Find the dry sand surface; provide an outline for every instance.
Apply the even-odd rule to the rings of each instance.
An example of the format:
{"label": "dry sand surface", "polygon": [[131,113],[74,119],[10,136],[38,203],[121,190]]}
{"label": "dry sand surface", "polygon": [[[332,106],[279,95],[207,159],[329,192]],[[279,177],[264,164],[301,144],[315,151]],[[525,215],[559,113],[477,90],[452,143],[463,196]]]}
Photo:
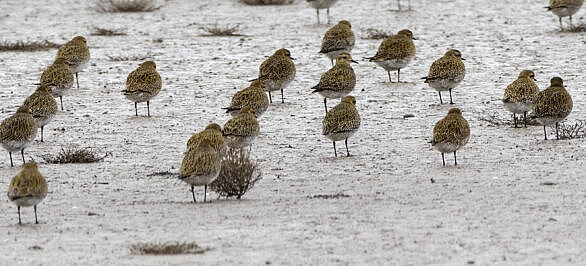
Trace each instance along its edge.
{"label": "dry sand surface", "polygon": [[[352,157],[333,157],[332,143],[320,134],[324,99],[309,90],[331,66],[329,59],[318,54],[322,35],[331,25],[316,25],[315,11],[302,0],[286,6],[247,6],[235,0],[211,1],[164,1],[160,10],[147,13],[98,13],[92,1],[66,0],[48,1],[0,1],[0,32],[2,40],[48,40],[62,44],[77,35],[86,36],[92,54],[91,67],[79,75],[80,87],[64,98],[65,109],[45,129],[45,143],[36,141],[26,152],[27,160],[40,161],[39,170],[47,177],[50,193],[38,207],[41,224],[35,225],[32,208],[22,209],[24,225],[18,226],[16,207],[4,197],[0,205],[0,264],[7,265],[339,265],[585,265],[586,261],[586,184],[584,159],[586,142],[582,139],[544,141],[542,127],[512,128],[512,124],[494,125],[491,116],[507,122],[511,119],[501,102],[503,90],[524,69],[534,69],[541,90],[546,88],[552,76],[561,76],[574,100],[574,110],[568,118],[570,122],[585,118],[585,33],[560,32],[557,16],[545,11],[546,0],[495,1],[475,0],[412,1],[413,11],[396,11],[396,1],[342,0],[331,9],[332,21],[349,20],[358,38],[352,55],[361,62],[354,67],[358,79],[354,94],[363,121],[360,130],[348,141]],[[291,50],[297,67],[297,78],[285,92],[285,105],[279,102],[280,93],[272,94],[275,101],[260,120],[261,132],[251,151],[264,177],[242,200],[218,199],[213,191],[207,196],[213,202],[193,204],[188,186],[172,176],[152,175],[159,172],[178,172],[188,138],[211,122],[222,124],[230,118],[219,108],[227,106],[233,93],[249,85],[247,80],[255,77],[261,62],[282,46]],[[434,124],[453,106],[439,104],[437,92],[421,82],[432,62],[450,48],[459,49],[466,60],[467,76],[454,93],[455,106],[461,108],[471,127],[471,140],[458,154],[459,165],[454,167],[452,155],[446,155],[447,166],[442,168],[440,154],[428,144]],[[43,70],[52,62],[57,49],[37,52],[0,52],[0,119],[8,118],[33,90]],[[400,74],[404,83],[389,83],[385,70],[361,58],[374,55],[381,40],[366,39],[369,27],[394,33],[405,28],[414,31],[417,56]],[[134,116],[134,105],[121,94],[126,77],[141,61],[154,59],[163,78],[163,91],[151,103],[151,117],[146,117],[146,104],[139,104],[139,117]],[[171,241],[194,242],[210,251],[198,255],[148,256],[131,254],[130,246],[137,243],[163,243]],[[111,154],[100,163],[59,165],[43,163],[43,155],[55,154],[68,145],[96,148]],[[215,24],[222,26],[239,24],[243,37],[203,37],[201,27]],[[0,195],[21,167],[10,168],[7,151],[0,151]],[[93,27],[124,30],[126,36],[92,36]],[[574,24],[584,23],[584,8],[574,16]],[[197,188],[197,198],[203,198],[203,188]],[[339,154],[346,152],[340,141]]]}

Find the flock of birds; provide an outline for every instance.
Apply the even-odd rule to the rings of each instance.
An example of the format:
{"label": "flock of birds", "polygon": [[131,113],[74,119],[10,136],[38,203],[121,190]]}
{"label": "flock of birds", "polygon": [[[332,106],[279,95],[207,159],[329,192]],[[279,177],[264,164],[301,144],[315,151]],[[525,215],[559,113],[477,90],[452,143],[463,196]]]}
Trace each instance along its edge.
{"label": "flock of birds", "polygon": [[[272,103],[272,91],[281,91],[281,102],[284,103],[284,90],[295,78],[296,68],[289,49],[280,48],[260,65],[258,77],[252,80],[249,86],[233,95],[230,105],[224,109],[233,116],[222,127],[215,123],[208,124],[204,130],[193,135],[188,141],[185,155],[181,164],[179,178],[190,185],[194,202],[196,202],[194,186],[204,186],[204,203],[206,199],[207,186],[217,178],[220,172],[222,158],[227,149],[242,149],[251,145],[260,131],[258,120]],[[41,129],[41,141],[43,141],[43,127],[53,119],[59,109],[55,98],[59,97],[63,111],[63,97],[72,87],[80,72],[88,66],[90,54],[85,37],[77,36],[59,48],[54,61],[42,74],[36,91],[26,99],[13,115],[5,119],[0,125],[0,143],[9,152],[11,167],[13,167],[12,153],[20,150],[24,167],[11,181],[7,197],[17,205],[20,223],[20,206],[34,206],[36,224],[37,220],[36,206],[47,194],[47,183],[38,170],[35,162],[25,163],[24,149],[31,145],[37,135],[37,128]],[[350,21],[341,20],[324,34],[320,52],[332,61],[332,68],[322,74],[318,84],[312,87],[312,93],[318,93],[324,97],[325,116],[323,120],[322,134],[332,141],[335,154],[337,158],[336,141],[344,140],[348,157],[348,140],[360,127],[361,119],[356,106],[356,99],[350,95],[356,84],[356,76],[350,63],[358,63],[350,56],[355,43],[355,38]],[[517,128],[517,114],[522,114],[525,120],[529,111],[544,127],[545,139],[547,139],[546,125],[555,125],[558,139],[557,124],[569,115],[573,106],[571,97],[564,87],[562,78],[554,77],[547,89],[540,91],[534,80],[534,71],[524,69],[517,79],[504,90],[503,106],[512,113]],[[375,55],[366,59],[377,64],[386,71],[391,82],[391,71],[397,71],[397,82],[400,82],[400,70],[408,66],[416,53],[413,34],[410,30],[404,29],[382,41]],[[470,135],[470,127],[459,108],[451,108],[445,117],[437,121],[430,144],[441,153],[443,165],[446,166],[444,153],[453,153],[456,166],[456,152],[468,142]],[[432,63],[426,76],[421,79],[437,91],[442,105],[442,90],[450,93],[450,104],[454,104],[451,91],[460,84],[466,73],[461,51],[450,49],[443,56]],[[161,91],[162,80],[154,61],[146,61],[128,75],[123,95],[135,104],[135,115],[138,116],[137,103],[147,102],[147,116],[151,116],[149,101]],[[551,0],[548,9],[560,17],[571,16],[580,8],[584,0]],[[324,9],[328,9],[338,0],[306,0],[316,10],[319,24],[319,10]],[[336,106],[328,110],[327,99],[342,99]]]}

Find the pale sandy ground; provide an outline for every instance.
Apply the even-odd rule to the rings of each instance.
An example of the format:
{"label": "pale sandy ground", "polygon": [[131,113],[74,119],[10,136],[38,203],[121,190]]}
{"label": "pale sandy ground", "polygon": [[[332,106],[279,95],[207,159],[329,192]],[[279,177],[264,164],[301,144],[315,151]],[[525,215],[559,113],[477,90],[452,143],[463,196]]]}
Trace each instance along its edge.
{"label": "pale sandy ground", "polygon": [[[413,1],[413,12],[396,12],[396,1],[342,0],[332,9],[332,20],[349,19],[358,38],[352,55],[361,62],[355,66],[358,81],[355,93],[363,120],[361,130],[349,140],[351,156],[334,158],[331,143],[321,135],[322,98],[309,92],[330,65],[329,59],[317,54],[322,34],[330,26],[316,25],[315,12],[303,0],[288,6],[250,7],[235,1],[165,1],[161,9],[152,13],[106,14],[96,12],[89,1],[61,0],[39,6],[37,1],[0,1],[0,32],[2,40],[49,40],[62,43],[77,35],[87,36],[92,55],[92,67],[80,75],[80,86],[64,99],[65,108],[47,128],[44,143],[35,142],[26,152],[27,160],[42,161],[43,154],[56,154],[66,145],[100,148],[112,154],[102,162],[84,165],[54,165],[41,163],[39,168],[48,180],[50,193],[39,207],[40,225],[34,225],[32,208],[23,209],[24,226],[17,225],[16,207],[0,195],[0,265],[262,265],[469,265],[584,265],[586,261],[586,186],[584,158],[586,144],[583,139],[543,141],[542,127],[515,129],[510,126],[493,126],[481,120],[492,114],[509,118],[500,101],[504,89],[522,69],[534,69],[542,90],[553,76],[562,76],[575,103],[569,120],[585,119],[585,33],[559,33],[557,17],[543,10],[548,1],[447,1]],[[156,172],[178,172],[187,138],[211,121],[222,124],[230,118],[218,108],[227,105],[232,94],[245,86],[263,60],[281,46],[289,48],[297,59],[297,78],[285,92],[286,104],[274,103],[261,120],[261,133],[253,148],[253,155],[260,164],[264,179],[241,200],[216,200],[215,192],[208,195],[214,202],[193,204],[186,184],[167,176],[150,176]],[[433,61],[450,48],[462,50],[468,73],[453,98],[471,124],[471,141],[458,153],[460,164],[455,168],[452,157],[447,155],[448,167],[441,167],[441,155],[428,144],[433,126],[452,106],[438,104],[437,93],[420,81]],[[52,62],[56,50],[37,52],[0,52],[0,77],[1,119],[7,118],[34,88],[43,69]],[[401,73],[405,83],[389,83],[384,70],[361,58],[374,55],[381,40],[364,40],[368,27],[394,32],[407,27],[416,34],[417,58]],[[142,57],[155,60],[164,79],[164,89],[151,105],[152,118],[134,116],[133,104],[120,95],[126,77],[142,60],[114,61],[110,57]],[[131,255],[129,247],[135,243],[168,241],[193,242],[212,250],[202,255],[152,256]],[[243,37],[201,37],[200,25],[241,23]],[[5,193],[9,181],[20,169],[10,168],[7,153],[0,151],[0,194]],[[128,36],[110,37],[90,36],[93,27],[126,29]],[[314,199],[314,195],[347,194],[339,199]],[[583,23],[583,9],[574,18],[574,23]],[[403,119],[403,114],[414,114],[415,118]],[[197,198],[203,198],[203,189],[197,190]],[[147,113],[144,103],[138,113]]]}

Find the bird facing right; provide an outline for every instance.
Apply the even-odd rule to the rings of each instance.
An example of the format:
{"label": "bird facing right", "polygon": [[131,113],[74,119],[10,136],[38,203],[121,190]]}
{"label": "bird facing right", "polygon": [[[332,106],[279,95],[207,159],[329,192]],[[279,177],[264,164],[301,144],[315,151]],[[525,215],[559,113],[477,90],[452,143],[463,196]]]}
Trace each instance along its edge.
{"label": "bird facing right", "polygon": [[82,36],[76,36],[70,41],[60,47],[59,48],[56,55],[56,58],[62,58],[66,59],[70,67],[71,71],[75,76],[77,84],[77,88],[79,88],[78,72],[80,72],[88,67],[90,58],[90,52],[88,47],[86,38]]}
{"label": "bird facing right", "polygon": [[562,17],[569,16],[570,27],[573,27],[572,22],[572,15],[576,13],[580,9],[583,4],[584,0],[549,0],[549,6],[546,7],[548,11],[550,11],[559,17],[560,29],[563,30]]}
{"label": "bird facing right", "polygon": [[41,129],[41,142],[43,142],[43,132],[44,126],[48,124],[55,116],[58,110],[58,106],[56,101],[51,92],[49,87],[44,84],[40,84],[34,93],[27,97],[22,106],[28,107],[32,111],[32,115],[35,120],[37,127]]}
{"label": "bird facing right", "polygon": [[126,98],[134,102],[135,106],[135,115],[138,116],[137,103],[146,101],[147,105],[147,116],[150,116],[150,100],[160,92],[162,87],[162,80],[160,75],[157,71],[155,62],[151,61],[146,61],[139,65],[140,66],[129,74],[126,81],[126,88],[123,92]]}
{"label": "bird facing right", "polygon": [[332,140],[335,153],[335,157],[337,157],[337,153],[335,143],[337,141],[344,140],[346,146],[347,156],[350,156],[347,140],[351,136],[359,129],[361,121],[360,116],[355,106],[356,104],[356,99],[352,96],[346,96],[342,98],[341,102],[329,111],[326,115],[323,121],[322,134],[331,140]]}
{"label": "bird facing right", "polygon": [[326,9],[327,11],[327,21],[328,25],[330,22],[329,18],[330,20],[329,8],[339,0],[307,0],[308,3],[311,7],[316,9],[317,17],[317,23],[320,24],[319,11],[319,9]]}
{"label": "bird facing right", "polygon": [[19,224],[23,224],[21,222],[20,208],[23,207],[33,206],[35,214],[35,223],[38,224],[37,213],[37,205],[46,197],[48,188],[46,180],[40,173],[35,162],[30,162],[23,165],[23,169],[15,176],[11,180],[7,194],[9,200],[17,205],[18,215],[18,220]]}
{"label": "bird facing right", "polygon": [[318,52],[324,54],[331,60],[332,66],[334,65],[334,60],[342,53],[346,53],[350,54],[355,45],[355,37],[353,31],[352,31],[350,22],[346,20],[338,21],[338,24],[334,26],[326,32],[322,40],[321,50]]}
{"label": "bird facing right", "polygon": [[192,149],[188,150],[181,164],[179,179],[187,183],[191,186],[191,190],[194,202],[195,204],[196,200],[194,190],[194,186],[204,186],[204,201],[206,203],[207,185],[213,182],[219,175],[221,168],[221,163],[219,154],[212,146],[208,139],[204,139],[198,146]]}
{"label": "bird facing right", "polygon": [[452,97],[452,90],[465,78],[465,68],[461,52],[459,50],[451,49],[444,54],[444,56],[434,61],[429,70],[428,76],[424,77],[426,83],[431,87],[438,91],[441,105],[443,103],[441,95],[441,91],[449,91],[450,95],[450,104],[453,104]]}
{"label": "bird facing right", "polygon": [[514,123],[516,128],[518,119],[517,120],[516,114],[523,114],[524,120],[524,127],[527,127],[527,112],[531,111],[533,101],[539,92],[538,86],[535,82],[535,75],[533,71],[529,70],[523,70],[515,81],[508,85],[504,92],[503,102],[506,109],[513,113]]}
{"label": "bird facing right", "polygon": [[280,90],[281,92],[282,103],[284,103],[284,99],[283,90],[294,80],[296,73],[296,68],[291,53],[288,49],[282,48],[278,50],[261,64],[259,68],[259,75],[257,79],[261,81],[264,85],[269,94],[269,101],[272,103],[271,91],[275,91]]}
{"label": "bird facing right", "polygon": [[43,84],[49,86],[51,93],[54,97],[59,97],[61,105],[61,110],[63,110],[63,105],[62,98],[71,88],[73,84],[74,80],[74,76],[70,68],[69,64],[65,58],[56,58],[52,64],[42,73],[40,80],[40,84]]}
{"label": "bird facing right", "polygon": [[328,112],[327,107],[327,98],[336,99],[344,97],[352,92],[356,84],[356,76],[354,71],[350,64],[351,63],[358,63],[352,59],[351,55],[347,53],[341,53],[336,60],[336,65],[322,75],[318,84],[311,88],[313,93],[317,92],[324,97],[324,105],[326,113]]}
{"label": "bird facing right", "polygon": [[564,86],[562,78],[558,77],[555,77],[550,80],[550,86],[543,91],[539,92],[533,103],[532,109],[533,113],[538,122],[542,124],[544,129],[545,141],[547,138],[546,125],[550,125],[555,124],[556,134],[556,138],[559,139],[558,128],[559,123],[567,117],[571,112],[573,108],[573,103],[572,98]]}
{"label": "bird facing right", "polygon": [[460,109],[456,108],[451,108],[446,116],[437,122],[433,130],[433,136],[431,142],[432,147],[441,152],[443,166],[446,166],[445,162],[444,153],[448,153],[453,152],[454,156],[455,165],[457,165],[456,152],[468,142],[470,135],[470,129],[467,120],[463,117]]}
{"label": "bird facing right", "polygon": [[387,38],[381,43],[375,56],[368,58],[370,62],[374,62],[388,72],[389,82],[392,82],[390,71],[397,70],[397,82],[400,82],[400,69],[407,66],[415,56],[416,50],[413,41],[413,33],[409,30],[405,29],[392,36]]}
{"label": "bird facing right", "polygon": [[14,115],[3,120],[0,126],[0,141],[3,147],[9,152],[11,167],[13,167],[12,152],[20,151],[22,156],[23,164],[25,163],[24,153],[24,149],[30,145],[34,140],[37,134],[37,127],[30,108],[26,106],[20,106]]}

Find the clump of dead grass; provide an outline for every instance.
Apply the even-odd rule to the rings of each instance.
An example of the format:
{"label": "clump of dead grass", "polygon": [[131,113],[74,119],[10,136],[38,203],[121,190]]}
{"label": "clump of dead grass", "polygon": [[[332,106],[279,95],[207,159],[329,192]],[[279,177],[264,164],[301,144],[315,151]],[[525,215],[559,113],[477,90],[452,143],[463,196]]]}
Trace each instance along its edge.
{"label": "clump of dead grass", "polygon": [[566,30],[567,32],[578,33],[586,32],[586,24],[581,24],[577,25],[570,27]]}
{"label": "clump of dead grass", "polygon": [[384,39],[392,36],[393,35],[392,33],[388,33],[382,30],[377,29],[373,28],[369,28],[366,30],[366,34],[365,39],[374,39],[372,40]]}
{"label": "clump of dead grass", "polygon": [[121,29],[107,29],[98,27],[94,27],[92,32],[90,34],[94,36],[120,36],[128,34],[123,30]]}
{"label": "clump of dead grass", "polygon": [[199,28],[207,33],[202,35],[203,36],[243,36],[243,34],[238,33],[241,29],[241,28],[240,24],[235,24],[219,25],[218,23],[214,23],[214,24],[203,26]]}
{"label": "clump of dead grass", "polygon": [[284,5],[291,4],[295,1],[293,0],[239,0],[242,2],[248,5]]}
{"label": "clump of dead grass", "polygon": [[191,254],[202,254],[210,250],[210,248],[203,248],[194,243],[195,242],[189,243],[167,242],[169,243],[140,243],[131,245],[130,250],[132,254],[137,255],[168,255]]}
{"label": "clump of dead grass", "polygon": [[559,139],[569,139],[582,138],[586,137],[586,120],[577,120],[574,122],[569,122],[565,121],[561,123],[559,123],[558,128]]}
{"label": "clump of dead grass", "polygon": [[108,55],[106,56],[108,57],[110,61],[143,61],[150,58],[153,58],[155,55],[149,51],[145,54],[127,55],[114,56]]}
{"label": "clump of dead grass", "polygon": [[51,49],[60,47],[62,45],[51,42],[47,40],[39,41],[24,41],[20,40],[16,41],[7,41],[5,40],[0,42],[0,51],[38,51]]}
{"label": "clump of dead grass", "polygon": [[310,198],[319,199],[335,199],[344,198],[348,198],[351,196],[346,194],[345,194],[341,192],[334,194],[320,194],[314,195]]}
{"label": "clump of dead grass", "polygon": [[65,147],[60,149],[62,150],[56,155],[44,155],[43,158],[47,163],[54,164],[80,163],[90,163],[97,162],[101,161],[109,155],[109,153],[105,153],[104,155],[100,155],[101,151],[90,148]]}
{"label": "clump of dead grass", "polygon": [[228,149],[222,159],[222,165],[220,173],[217,179],[209,185],[210,189],[216,192],[221,197],[235,197],[239,199],[255,185],[262,177],[258,164],[251,160],[248,152],[243,149]]}
{"label": "clump of dead grass", "polygon": [[151,12],[159,9],[163,6],[157,5],[156,0],[100,0],[97,4],[97,8],[99,12],[117,13],[118,12]]}
{"label": "clump of dead grass", "polygon": [[[489,126],[514,126],[514,122],[513,118],[512,113],[506,113],[509,115],[503,115],[503,113],[493,112],[479,118],[480,121],[487,122]],[[527,126],[536,126],[540,125],[536,119],[530,117],[529,113],[527,116]],[[524,126],[524,120],[522,116],[517,115],[518,119],[518,126]]]}

